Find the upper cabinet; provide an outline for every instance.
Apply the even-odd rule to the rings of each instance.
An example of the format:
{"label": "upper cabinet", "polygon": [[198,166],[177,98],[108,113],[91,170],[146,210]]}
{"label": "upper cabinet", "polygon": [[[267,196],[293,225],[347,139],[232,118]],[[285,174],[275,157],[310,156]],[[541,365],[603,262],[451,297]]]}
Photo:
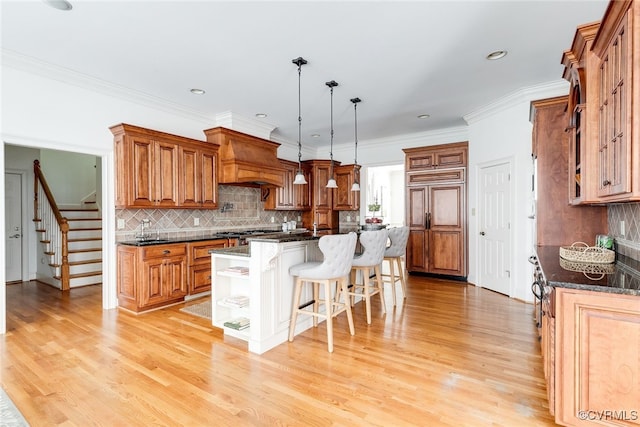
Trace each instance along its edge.
{"label": "upper cabinet", "polygon": [[[312,178],[307,180],[311,186],[311,209],[302,213],[303,227],[311,229],[315,223],[318,230],[334,230],[339,228],[339,218],[338,211],[333,208],[333,198],[334,194],[332,188],[325,188],[331,174],[331,160],[307,160],[302,163],[309,169]],[[334,162],[334,169],[339,166],[339,162]]]}
{"label": "upper cabinet", "polygon": [[360,206],[360,191],[350,191],[358,175],[359,177],[360,166],[351,164],[352,165],[342,165],[334,168],[334,175],[338,188],[334,189],[333,202],[333,208],[336,210],[359,210]]}
{"label": "upper cabinet", "polygon": [[412,149],[404,149],[406,156],[406,168],[405,172],[418,171],[423,171],[427,169],[434,169],[462,167],[466,167],[467,163],[467,143],[455,143],[451,144],[446,144],[423,147]]}
{"label": "upper cabinet", "polygon": [[307,180],[307,184],[294,185],[293,182],[298,171],[298,163],[286,160],[279,159],[279,165],[283,170],[283,186],[274,188],[270,187],[266,188],[267,195],[264,201],[264,210],[309,210],[311,207],[311,173],[308,166],[302,165],[302,172]]}
{"label": "upper cabinet", "polygon": [[567,112],[569,118],[567,130],[570,136],[568,161],[569,165],[569,202],[574,205],[582,204],[597,201],[596,186],[597,157],[595,151],[587,149],[588,141],[597,140],[598,106],[588,104],[589,101],[598,99],[598,88],[594,70],[598,68],[599,58],[590,50],[599,27],[599,22],[581,25],[576,31],[571,48],[563,53],[562,60],[564,67],[563,77],[570,83]]}
{"label": "upper cabinet", "polygon": [[110,128],[114,135],[116,208],[217,208],[217,146],[191,139],[126,124],[120,124]]}
{"label": "upper cabinet", "polygon": [[600,59],[596,75],[598,81],[599,97],[597,102],[599,131],[597,140],[598,166],[597,193],[603,201],[623,201],[640,200],[640,137],[637,132],[633,134],[631,129],[640,129],[640,82],[634,72],[638,70],[638,61],[640,61],[640,32],[636,28],[640,19],[640,3],[636,1],[610,1],[593,44],[593,51]]}

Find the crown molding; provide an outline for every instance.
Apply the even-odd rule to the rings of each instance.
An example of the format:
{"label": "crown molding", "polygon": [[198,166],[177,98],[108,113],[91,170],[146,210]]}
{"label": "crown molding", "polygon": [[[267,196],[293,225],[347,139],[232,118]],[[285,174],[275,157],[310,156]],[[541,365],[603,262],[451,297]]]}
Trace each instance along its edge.
{"label": "crown molding", "polygon": [[274,125],[238,114],[231,111],[226,111],[215,115],[215,126],[219,126],[265,139],[271,140],[271,134],[276,127],[275,125]]}
{"label": "crown molding", "polygon": [[567,95],[569,91],[569,82],[561,79],[556,81],[522,88],[472,112],[462,117],[470,125],[478,121],[494,115],[509,108],[511,108],[523,102],[529,102],[533,100],[559,96]]}
{"label": "crown molding", "polygon": [[211,126],[212,118],[205,115],[198,111],[186,107],[182,105],[129,88],[111,83],[97,78],[46,62],[2,48],[2,67],[8,67],[71,85],[128,101],[151,108],[203,123],[205,128]]}

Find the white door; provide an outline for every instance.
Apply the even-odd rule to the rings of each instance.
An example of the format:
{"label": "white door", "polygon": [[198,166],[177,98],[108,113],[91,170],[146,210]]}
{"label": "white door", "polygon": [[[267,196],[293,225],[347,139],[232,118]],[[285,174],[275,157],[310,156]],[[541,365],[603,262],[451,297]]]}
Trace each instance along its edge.
{"label": "white door", "polygon": [[21,175],[13,173],[5,173],[5,233],[6,255],[6,281],[9,282],[22,280],[22,211],[22,196]]}
{"label": "white door", "polygon": [[511,239],[510,196],[511,192],[510,175],[511,164],[507,162],[481,168],[480,172],[479,211],[479,246],[480,258],[479,262],[480,272],[480,286],[510,296],[511,254],[510,243]]}

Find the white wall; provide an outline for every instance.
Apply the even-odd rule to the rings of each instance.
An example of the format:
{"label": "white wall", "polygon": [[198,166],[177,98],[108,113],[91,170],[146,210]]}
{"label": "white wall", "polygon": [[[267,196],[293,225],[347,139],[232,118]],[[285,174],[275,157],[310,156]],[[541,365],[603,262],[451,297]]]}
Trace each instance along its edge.
{"label": "white wall", "polygon": [[510,268],[511,273],[510,296],[522,300],[532,302],[533,298],[530,287],[532,280],[532,268],[527,259],[533,252],[532,229],[533,221],[527,217],[531,214],[532,195],[531,182],[533,171],[533,164],[531,156],[532,126],[529,120],[530,101],[564,95],[568,94],[568,83],[564,81],[558,82],[522,90],[473,114],[466,117],[469,124],[469,198],[469,270],[468,281],[482,287],[478,281],[479,273],[478,235],[479,231],[478,216],[471,213],[478,210],[478,176],[482,166],[500,160],[506,160],[512,162],[513,172],[511,179],[512,187],[511,202],[512,256]]}
{"label": "white wall", "polygon": [[57,203],[61,206],[78,206],[82,200],[91,194],[96,190],[96,158],[93,156],[88,156],[84,154],[65,152],[54,150],[42,150],[40,154],[41,168]]}

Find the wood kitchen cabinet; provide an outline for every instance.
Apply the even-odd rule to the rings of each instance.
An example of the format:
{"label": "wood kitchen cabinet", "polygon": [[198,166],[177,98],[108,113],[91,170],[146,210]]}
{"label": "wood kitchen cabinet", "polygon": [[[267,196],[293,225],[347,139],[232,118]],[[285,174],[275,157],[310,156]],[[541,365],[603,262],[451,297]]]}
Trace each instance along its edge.
{"label": "wood kitchen cabinet", "polygon": [[[436,166],[424,159],[450,158],[452,156],[459,159],[452,164],[460,165],[459,161],[466,161],[466,143],[457,143],[450,146],[442,145],[417,149],[405,149],[405,173],[407,189],[406,205],[407,225],[411,228],[407,245],[407,270],[411,272],[433,273],[451,276],[466,277],[467,269],[466,167],[447,168]],[[417,165],[423,165],[422,169]]]}
{"label": "wood kitchen cabinet", "polygon": [[217,158],[217,150],[208,148],[199,148],[191,146],[181,146],[179,150],[180,167],[179,168],[180,177],[179,182],[179,205],[185,208],[190,207],[208,209],[218,209],[218,203]]}
{"label": "wood kitchen cabinet", "polygon": [[579,426],[590,426],[594,424],[612,426],[640,426],[640,350],[640,300],[638,296],[560,288],[556,288],[555,359],[555,410],[556,422],[562,425]]}
{"label": "wood kitchen cabinet", "polygon": [[119,245],[117,252],[117,286],[118,302],[120,307],[136,312],[140,312],[182,301],[187,293],[187,252],[185,243],[152,245],[142,247]]}
{"label": "wood kitchen cabinet", "polygon": [[640,200],[640,136],[637,131],[640,127],[640,83],[637,76],[638,66],[640,59],[640,30],[638,26],[640,19],[640,1],[610,1],[593,44],[592,50],[600,59],[596,75],[599,98],[590,103],[598,110],[597,165],[597,193],[601,201],[611,202]]}
{"label": "wood kitchen cabinet", "polygon": [[[332,188],[325,188],[331,174],[331,160],[308,160],[303,162],[309,169],[311,173],[311,179],[309,182],[311,186],[312,196],[312,205],[310,210],[303,212],[303,227],[312,229],[315,222],[318,230],[337,230],[339,227],[339,212],[333,209],[333,199],[334,193]],[[334,161],[334,169],[341,164]]]}
{"label": "wood kitchen cabinet", "polygon": [[311,173],[309,169],[306,165],[302,165],[302,171],[308,184],[294,185],[293,182],[298,171],[298,163],[286,160],[279,159],[279,164],[283,170],[284,184],[282,187],[266,187],[265,190],[268,194],[264,201],[264,210],[307,210],[311,209]]}
{"label": "wood kitchen cabinet", "polygon": [[217,145],[126,124],[121,124],[110,128],[114,136],[116,208],[196,208],[213,209],[217,208]]}
{"label": "wood kitchen cabinet", "polygon": [[567,112],[568,118],[566,131],[569,135],[568,173],[569,195],[569,202],[574,205],[597,202],[597,176],[598,160],[596,150],[592,149],[594,145],[590,142],[598,139],[598,109],[597,102],[590,102],[598,99],[598,82],[596,78],[599,63],[599,59],[593,52],[591,48],[600,25],[596,22],[579,26],[576,31],[571,48],[563,53],[562,60],[564,67],[563,77],[570,83]]}
{"label": "wood kitchen cabinet", "polygon": [[405,172],[418,171],[422,171],[430,169],[438,169],[458,167],[466,167],[467,163],[467,142],[444,144],[425,147],[421,147],[402,150],[406,153]]}
{"label": "wood kitchen cabinet", "polygon": [[533,155],[537,159],[536,170],[536,244],[541,246],[545,245],[560,246],[570,244],[576,241],[593,242],[596,234],[607,234],[607,211],[605,206],[572,206],[567,195],[567,176],[575,173],[569,170],[569,143],[570,135],[565,131],[568,120],[567,106],[568,98],[564,96],[533,101],[531,105],[530,118],[533,125],[532,142]]}
{"label": "wood kitchen cabinet", "polygon": [[[211,272],[211,256],[209,251],[213,249],[219,249],[228,247],[232,245],[229,239],[215,239],[217,240],[190,242],[187,246],[188,258],[188,294],[193,295],[211,290],[212,281]],[[237,241],[234,238],[232,242]]]}
{"label": "wood kitchen cabinet", "polygon": [[338,188],[333,190],[333,209],[338,211],[343,210],[360,210],[360,192],[350,191],[357,176],[359,176],[360,166],[351,164],[352,165],[342,165],[335,167],[334,175]]}

